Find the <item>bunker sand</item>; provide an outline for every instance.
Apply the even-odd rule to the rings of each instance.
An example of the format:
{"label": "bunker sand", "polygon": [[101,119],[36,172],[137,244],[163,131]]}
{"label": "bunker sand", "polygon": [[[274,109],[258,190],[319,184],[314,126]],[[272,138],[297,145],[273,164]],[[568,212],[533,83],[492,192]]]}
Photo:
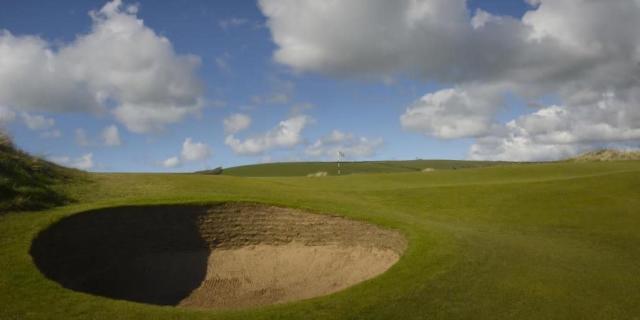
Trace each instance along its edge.
{"label": "bunker sand", "polygon": [[300,210],[248,203],[225,203],[206,206],[155,206],[103,209],[71,216],[42,232],[33,244],[31,252],[37,265],[46,276],[71,289],[103,296],[152,304],[171,305],[190,308],[229,309],[250,307],[295,301],[330,294],[381,274],[398,260],[406,246],[406,240],[397,232],[344,218],[306,213]]}

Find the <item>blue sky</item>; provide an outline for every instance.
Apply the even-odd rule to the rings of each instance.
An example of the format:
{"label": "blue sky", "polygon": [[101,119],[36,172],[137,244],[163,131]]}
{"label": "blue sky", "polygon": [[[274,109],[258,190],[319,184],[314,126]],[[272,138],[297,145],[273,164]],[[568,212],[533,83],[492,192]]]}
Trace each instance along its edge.
{"label": "blue sky", "polygon": [[[568,98],[540,85],[541,89],[531,93],[515,84],[503,85],[503,80],[488,88],[480,88],[483,93],[500,86],[500,92],[491,97],[475,98],[477,83],[484,83],[484,73],[467,78],[451,78],[439,74],[442,68],[429,69],[413,74],[412,69],[421,70],[422,66],[392,66],[387,71],[368,66],[365,71],[348,69],[359,59],[326,58],[320,65],[296,57],[274,58],[275,52],[288,50],[288,44],[274,39],[295,38],[295,30],[286,30],[288,15],[270,16],[264,12],[269,5],[277,5],[278,0],[265,0],[262,6],[254,1],[125,1],[115,13],[103,12],[101,17],[92,18],[88,12],[102,9],[106,1],[22,1],[7,0],[0,12],[0,30],[8,30],[13,40],[6,42],[19,53],[18,39],[34,36],[45,42],[55,56],[68,47],[77,47],[78,38],[95,33],[92,25],[114,19],[119,14],[143,21],[145,27],[171,42],[171,63],[189,54],[200,61],[190,74],[202,88],[188,97],[199,99],[185,115],[161,123],[152,130],[132,128],[128,120],[116,117],[110,110],[124,103],[132,88],[122,88],[102,105],[107,111],[96,112],[77,107],[32,106],[8,94],[4,100],[0,89],[0,104],[13,115],[4,125],[21,148],[68,165],[74,165],[97,171],[187,171],[268,161],[329,160],[334,149],[353,150],[347,156],[354,160],[436,158],[462,159],[471,158],[491,158],[492,150],[473,153],[474,145],[484,149],[500,130],[495,127],[542,110],[546,116],[555,104],[567,105]],[[486,99],[488,112],[469,119],[454,120],[455,132],[432,123],[424,114],[432,114],[434,101],[449,101],[458,91],[444,92],[449,88],[466,91],[473,108],[481,109]],[[487,1],[474,0],[466,2],[467,23],[471,25],[481,9],[490,17],[507,17],[519,24],[527,10],[543,10],[519,1]],[[520,152],[507,153],[500,159],[533,160],[556,157],[603,144],[579,142],[569,149],[553,144],[540,147],[540,152],[521,156]],[[222,121],[235,113],[251,117],[251,125],[232,133],[226,131]],[[297,117],[304,117],[302,128],[291,136],[280,136],[275,128],[282,122]],[[325,46],[332,49],[331,35],[312,36],[302,44],[315,48]],[[402,60],[428,61],[432,55],[430,51],[407,54],[402,50],[399,54]],[[111,126],[117,127],[117,141],[106,142],[102,131]],[[637,139],[616,139],[604,142],[634,147]],[[477,56],[490,56],[502,52],[499,42]],[[27,118],[38,116],[54,120],[29,126]],[[310,20],[308,32],[321,32],[322,25]],[[471,36],[488,43],[499,41],[479,33]],[[247,151],[248,143],[252,137],[261,147]],[[421,99],[425,94],[443,92],[440,98]],[[228,141],[230,135],[241,145],[234,149]],[[408,116],[405,123],[399,119],[410,112],[412,105],[417,112]],[[348,17],[337,17],[336,23],[354,20]],[[345,52],[359,52],[360,47],[345,48]],[[104,83],[97,74],[89,81]],[[168,105],[183,97],[170,96]],[[81,161],[89,153],[91,165]],[[476,130],[475,123],[489,122]],[[78,141],[81,130],[87,141]],[[533,102],[543,106],[532,110]],[[331,21],[331,16],[324,16],[322,21]],[[137,9],[128,13],[128,6],[133,6]],[[455,117],[466,117],[464,110]],[[298,12],[312,9],[302,6]],[[189,146],[184,146],[187,138],[191,138]],[[497,20],[487,19],[486,26]],[[468,130],[458,127],[466,123]],[[344,74],[335,70],[350,70]],[[364,61],[367,54],[359,54]],[[623,130],[635,129],[628,125]]]}

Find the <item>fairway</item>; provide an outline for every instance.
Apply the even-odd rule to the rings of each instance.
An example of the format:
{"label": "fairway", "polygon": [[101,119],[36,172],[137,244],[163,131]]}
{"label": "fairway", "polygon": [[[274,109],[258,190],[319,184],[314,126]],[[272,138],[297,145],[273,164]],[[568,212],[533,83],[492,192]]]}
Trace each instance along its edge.
{"label": "fairway", "polygon": [[[75,204],[45,211],[4,214],[0,221],[0,319],[356,319],[637,319],[640,315],[640,232],[640,161],[623,161],[511,165],[460,170],[442,170],[426,173],[366,174],[316,178],[301,177],[257,178],[184,174],[91,174],[89,185],[74,185],[65,190],[78,200]],[[311,212],[341,216],[379,226],[385,230],[395,230],[406,238],[407,246],[399,261],[381,275],[334,293],[300,301],[228,311],[196,309],[138,303],[70,290],[43,275],[34,261],[32,240],[43,230],[66,217],[90,210],[109,207],[172,204],[210,204],[230,201],[243,201],[295,208]]]}
{"label": "fairway", "polygon": [[[270,163],[241,166],[224,169],[222,173],[224,175],[252,177],[274,177],[297,176],[306,176],[321,172],[325,172],[329,175],[335,175],[344,174],[369,173],[399,173],[418,172],[436,170],[452,170],[493,166],[508,164],[508,162],[480,161],[446,160],[406,160],[402,161],[372,161],[350,162],[300,162]],[[203,171],[199,173],[207,173],[207,171]]]}

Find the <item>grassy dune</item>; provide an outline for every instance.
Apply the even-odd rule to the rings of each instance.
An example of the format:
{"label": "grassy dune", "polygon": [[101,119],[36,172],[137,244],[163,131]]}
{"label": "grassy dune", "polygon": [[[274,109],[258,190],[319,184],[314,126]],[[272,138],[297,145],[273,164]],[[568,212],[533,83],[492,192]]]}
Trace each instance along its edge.
{"label": "grassy dune", "polygon": [[[294,177],[248,178],[186,174],[94,174],[91,187],[70,186],[66,191],[77,196],[79,203],[51,210],[0,216],[0,319],[413,319],[639,319],[640,313],[640,161],[495,166],[462,170],[443,170],[427,173],[367,174],[320,178]],[[336,294],[295,303],[233,312],[188,310],[112,300],[70,291],[43,277],[33,264],[29,251],[32,238],[41,230],[63,217],[92,208],[130,204],[206,202],[227,200],[245,200],[285,205],[364,220],[401,231],[409,241],[408,249],[398,263],[381,276]]]}
{"label": "grassy dune", "polygon": [[[504,162],[476,161],[446,160],[407,160],[403,161],[376,161],[354,162],[344,162],[340,164],[341,175],[369,173],[395,173],[418,172],[428,168],[438,170],[473,168],[508,164]],[[225,175],[252,177],[276,177],[305,176],[319,172],[327,172],[328,175],[338,175],[338,167],[336,162],[291,162],[287,163],[271,163],[251,165],[228,168],[221,173]]]}
{"label": "grassy dune", "polygon": [[65,193],[63,185],[79,182],[83,175],[80,171],[62,167],[50,162],[28,154],[15,147],[10,138],[0,131],[0,214],[10,210],[30,210],[48,208],[70,202],[71,196]]}

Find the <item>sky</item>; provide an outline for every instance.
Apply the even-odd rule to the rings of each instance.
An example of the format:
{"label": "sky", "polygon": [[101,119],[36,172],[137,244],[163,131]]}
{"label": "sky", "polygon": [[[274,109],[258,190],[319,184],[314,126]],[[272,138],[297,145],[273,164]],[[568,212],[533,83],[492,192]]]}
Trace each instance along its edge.
{"label": "sky", "polygon": [[61,164],[92,171],[122,172],[131,171],[176,172],[275,161],[335,161],[339,150],[347,160],[445,159],[539,161],[560,159],[598,148],[638,149],[640,138],[640,0],[491,0],[363,0],[341,1],[290,0],[63,1],[3,0],[0,12],[0,125],[20,148]]}

